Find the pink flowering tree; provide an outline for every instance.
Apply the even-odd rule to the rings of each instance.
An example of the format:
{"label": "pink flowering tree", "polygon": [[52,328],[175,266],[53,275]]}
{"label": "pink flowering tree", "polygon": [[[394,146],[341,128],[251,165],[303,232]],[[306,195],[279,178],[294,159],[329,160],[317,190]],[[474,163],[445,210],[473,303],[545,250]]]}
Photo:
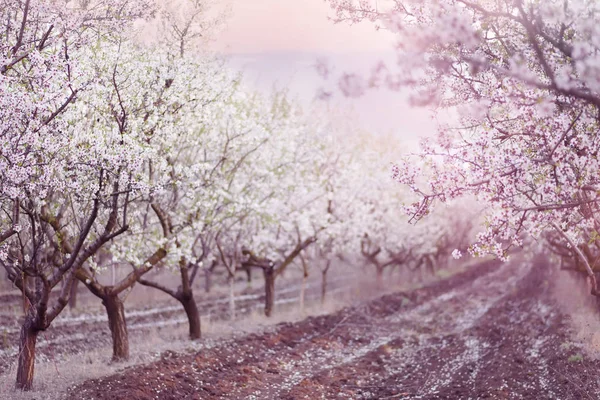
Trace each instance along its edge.
{"label": "pink flowering tree", "polygon": [[523,245],[527,240],[552,235],[554,241],[578,257],[582,268],[590,279],[593,295],[599,294],[594,272],[598,258],[598,192],[600,181],[598,158],[600,138],[597,133],[600,98],[599,70],[600,66],[600,33],[597,22],[598,3],[590,1],[554,2],[513,1],[499,2],[478,0],[390,1],[386,10],[378,8],[371,1],[331,0],[338,20],[371,20],[397,34],[397,63],[393,65],[378,64],[370,76],[355,76],[353,92],[379,86],[408,91],[414,104],[449,109],[457,119],[440,127],[435,138],[424,141],[420,153],[399,163],[394,169],[393,178],[412,189],[421,199],[405,206],[406,212],[418,219],[428,214],[435,203],[472,195],[489,205],[483,229],[468,251],[475,255],[492,254],[505,260],[511,247]]}
{"label": "pink flowering tree", "polygon": [[369,268],[373,268],[378,286],[383,286],[383,276],[385,272],[402,268],[421,273],[425,272],[434,273],[436,269],[443,268],[447,265],[453,251],[465,251],[472,236],[472,221],[478,220],[477,209],[471,201],[453,202],[437,208],[430,213],[426,219],[417,223],[409,223],[411,218],[398,210],[400,204],[410,203],[417,198],[406,186],[389,186],[389,168],[394,155],[389,149],[383,149],[372,146],[355,148],[355,163],[358,169],[340,197],[344,199],[350,199],[344,207],[346,213],[350,216],[351,226],[345,229],[354,234],[354,240],[347,243],[354,243],[355,248],[346,251],[358,253]]}

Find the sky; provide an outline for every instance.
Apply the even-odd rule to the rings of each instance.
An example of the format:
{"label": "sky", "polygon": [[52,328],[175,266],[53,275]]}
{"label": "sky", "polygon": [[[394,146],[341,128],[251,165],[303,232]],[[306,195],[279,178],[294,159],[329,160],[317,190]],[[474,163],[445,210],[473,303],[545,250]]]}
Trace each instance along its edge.
{"label": "sky", "polygon": [[329,53],[372,52],[389,50],[393,42],[393,36],[386,31],[377,31],[371,23],[362,23],[351,26],[344,23],[335,24],[327,18],[334,14],[325,0],[223,0],[231,6],[232,13],[228,19],[228,24],[215,41],[215,49],[225,52],[237,54],[246,53],[259,53],[285,51]]}
{"label": "sky", "polygon": [[[274,87],[287,88],[290,94],[306,103],[313,101],[320,87],[330,85],[319,77],[314,67],[318,59],[324,59],[338,72],[367,71],[381,59],[393,60],[394,39],[392,34],[384,30],[376,30],[372,23],[350,25],[343,23],[336,24],[327,18],[334,15],[325,0],[214,0],[231,7],[225,26],[215,38],[211,48],[229,56],[229,67],[243,72],[246,84],[259,91],[268,92]],[[434,125],[427,110],[413,108],[409,106],[405,95],[380,89],[356,99],[343,98],[340,94],[332,99],[333,106],[343,109],[356,118],[363,129],[372,133],[397,137],[400,146],[416,150],[420,135],[434,132]]]}

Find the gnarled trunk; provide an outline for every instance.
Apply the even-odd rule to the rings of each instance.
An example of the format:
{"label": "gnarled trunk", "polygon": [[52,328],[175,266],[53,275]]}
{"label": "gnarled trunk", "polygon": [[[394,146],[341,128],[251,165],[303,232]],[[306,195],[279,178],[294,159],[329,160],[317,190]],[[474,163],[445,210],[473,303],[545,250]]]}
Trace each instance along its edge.
{"label": "gnarled trunk", "polygon": [[230,319],[233,320],[235,319],[235,289],[234,285],[235,281],[233,276],[229,276],[228,278],[229,286],[229,303],[230,315]]}
{"label": "gnarled trunk", "polygon": [[376,268],[376,284],[378,289],[384,288],[383,287],[383,274],[384,268],[377,265]]}
{"label": "gnarled trunk", "polygon": [[208,268],[205,268],[204,270],[205,292],[208,293],[209,293],[212,287],[212,270]]}
{"label": "gnarled trunk", "polygon": [[321,290],[321,304],[324,304],[326,300],[327,288],[327,269],[321,271],[322,275]]}
{"label": "gnarled trunk", "polygon": [[299,295],[300,304],[300,308],[301,312],[304,312],[305,304],[305,296],[307,281],[308,276],[303,274],[303,278],[301,284],[300,297]]}
{"label": "gnarled trunk", "polygon": [[263,269],[265,282],[265,307],[264,311],[266,317],[271,317],[274,305],[275,290],[274,286],[275,282],[275,273],[274,268],[271,267]]}
{"label": "gnarled trunk", "polygon": [[116,295],[109,294],[102,297],[102,302],[107,312],[109,327],[111,332],[113,345],[113,361],[121,361],[128,360],[129,356],[129,348],[128,335],[124,311],[124,305],[120,298]]}
{"label": "gnarled trunk", "polygon": [[191,291],[182,295],[177,298],[183,306],[186,313],[188,319],[189,329],[189,338],[192,340],[201,339],[201,322],[199,312],[192,292]]}
{"label": "gnarled trunk", "polygon": [[35,350],[37,338],[39,330],[35,329],[31,321],[26,321],[21,328],[20,339],[18,364],[16,384],[16,388],[27,391],[32,389],[33,384],[35,357]]}

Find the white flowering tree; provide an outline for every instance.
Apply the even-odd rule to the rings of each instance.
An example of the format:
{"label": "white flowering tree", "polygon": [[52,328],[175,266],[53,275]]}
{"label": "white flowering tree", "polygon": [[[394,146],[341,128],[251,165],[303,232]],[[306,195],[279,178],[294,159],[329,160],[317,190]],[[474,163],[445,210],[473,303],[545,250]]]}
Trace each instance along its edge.
{"label": "white flowering tree", "polygon": [[202,52],[205,44],[212,39],[214,35],[223,25],[229,13],[229,8],[220,4],[215,0],[170,0],[158,3],[158,11],[155,19],[147,24],[144,34],[156,35],[155,41],[161,44],[163,51],[174,57],[181,57],[197,52]]}
{"label": "white flowering tree", "polygon": [[[144,183],[130,207],[131,221],[128,234],[111,243],[107,253],[77,271],[77,277],[95,295],[101,299],[106,309],[113,342],[113,360],[126,360],[129,356],[129,346],[123,299],[137,282],[150,283],[142,277],[157,265],[172,265],[180,272],[182,284],[178,290],[166,292],[182,303],[190,322],[190,338],[200,338],[200,318],[191,287],[205,252],[198,256],[195,252],[200,221],[205,217],[204,208],[210,208],[218,201],[214,194],[212,175],[230,152],[222,147],[221,132],[211,127],[216,116],[237,84],[233,78],[222,71],[222,64],[209,55],[188,54],[188,50],[200,51],[200,44],[219,20],[209,21],[205,14],[209,2],[184,0],[161,2],[153,18],[138,22],[138,29],[119,41],[98,42],[89,50],[94,56],[87,66],[97,80],[80,109],[82,118],[107,129],[118,129],[123,137],[136,142],[144,152],[137,161],[138,173],[136,178]],[[131,266],[132,270],[117,282],[103,284],[102,276],[109,264],[112,268]]]}
{"label": "white flowering tree", "polygon": [[[363,171],[362,179],[357,178],[356,187],[357,192],[354,207],[354,219],[358,229],[356,233],[359,242],[357,250],[367,263],[374,267],[376,275],[376,281],[379,286],[383,286],[383,274],[385,270],[410,263],[417,256],[420,250],[416,245],[417,236],[415,232],[415,227],[408,224],[408,219],[398,212],[398,206],[406,199],[406,194],[401,190],[389,187],[389,170],[391,158],[391,153],[365,148],[361,152],[361,164],[369,165],[368,174]],[[432,238],[428,237],[424,239],[425,243]]]}
{"label": "white flowering tree", "polygon": [[[70,3],[19,1],[6,0],[1,2],[0,13],[3,34],[0,38],[0,203],[5,212],[0,235],[0,260],[13,284],[22,291],[27,304],[26,314],[21,331],[16,387],[28,391],[33,383],[36,340],[39,332],[45,330],[65,307],[76,271],[107,242],[127,230],[127,208],[132,192],[140,188],[134,177],[139,148],[122,140],[117,131],[80,130],[79,122],[70,111],[89,87],[93,79],[82,67],[86,47],[101,37],[118,38],[134,19],[142,18],[151,8],[143,1],[88,2],[86,7]],[[61,287],[58,298],[51,300],[50,293],[55,287]]]}
{"label": "white flowering tree", "polygon": [[[126,137],[135,137],[144,151],[137,178],[145,184],[133,201],[128,233],[111,243],[103,262],[91,260],[86,267],[78,270],[77,276],[105,305],[113,341],[113,360],[123,360],[129,357],[128,338],[122,296],[138,282],[159,289],[180,301],[189,319],[190,338],[197,339],[201,333],[199,312],[194,298],[192,286],[200,267],[210,256],[209,251],[215,224],[232,213],[231,189],[232,181],[248,155],[257,150],[264,141],[260,123],[261,115],[255,111],[250,98],[237,89],[238,85],[234,77],[222,71],[221,63],[209,57],[172,57],[155,46],[152,52],[126,41],[111,46],[109,42],[96,49],[98,62],[92,66],[100,83],[81,107],[87,118],[102,126],[114,124],[113,116],[118,116],[117,127],[125,126]],[[157,265],[167,265],[181,276],[181,284],[176,290],[142,277]],[[108,264],[132,268],[131,272],[118,282],[103,285],[101,277]],[[103,80],[113,85],[102,85]]]}
{"label": "white flowering tree", "polygon": [[[373,267],[378,286],[383,286],[383,275],[385,271],[402,267],[414,270],[426,268],[432,273],[435,268],[443,266],[454,248],[460,247],[465,251],[464,237],[470,232],[457,223],[454,218],[469,220],[473,215],[472,211],[461,210],[455,205],[446,212],[437,209],[427,220],[416,223],[399,210],[402,204],[410,203],[416,197],[404,187],[390,187],[390,176],[389,169],[394,156],[392,152],[371,144],[356,147],[354,171],[342,189],[340,198],[345,202],[340,209],[346,214],[349,221],[344,228],[347,237],[350,232],[354,237],[346,239],[346,253],[360,255],[369,266]],[[353,244],[354,248],[349,248],[347,244]],[[350,167],[344,170],[350,173]]]}
{"label": "white flowering tree", "polygon": [[[82,122],[79,126],[88,130],[118,132],[121,141],[130,143],[139,149],[139,154],[129,162],[135,171],[135,178],[140,187],[129,206],[131,232],[115,241],[106,249],[111,255],[88,260],[87,264],[77,271],[76,276],[95,295],[100,298],[107,311],[109,326],[113,341],[113,361],[128,359],[129,353],[124,307],[121,296],[133,287],[138,278],[149,271],[166,257],[171,232],[162,230],[159,238],[155,238],[140,229],[140,224],[161,226],[165,221],[165,216],[159,204],[153,200],[154,194],[168,185],[178,184],[168,170],[166,159],[162,157],[158,143],[174,142],[177,135],[178,113],[185,112],[193,91],[179,82],[189,82],[193,77],[186,74],[190,66],[174,65],[158,52],[148,53],[135,46],[129,41],[122,41],[115,44],[106,42],[89,50],[93,54],[87,67],[90,75],[95,76],[95,85],[89,88],[72,110]],[[126,260],[133,266],[132,271],[119,281],[108,285],[102,284],[100,278],[108,263],[113,265]],[[132,247],[131,236],[154,244],[141,253],[124,250],[120,245],[120,241]],[[121,253],[114,254],[116,248],[132,256],[123,260],[118,257]]]}
{"label": "white flowering tree", "polygon": [[274,106],[281,114],[282,123],[273,134],[256,160],[255,166],[256,179],[252,181],[251,193],[254,199],[252,203],[256,212],[244,220],[249,233],[245,239],[242,251],[244,257],[243,268],[254,268],[262,270],[265,281],[265,315],[270,316],[273,310],[276,278],[284,272],[305,249],[317,241],[320,233],[324,231],[333,220],[328,210],[327,189],[328,169],[330,165],[322,138],[324,133],[318,123],[310,123],[297,106],[289,102],[285,96],[277,96]]}
{"label": "white flowering tree", "polygon": [[[300,309],[304,311],[305,293],[310,272],[317,267],[321,276],[321,303],[325,303],[327,292],[327,275],[335,261],[344,261],[344,272],[351,272],[351,264],[345,258],[355,252],[357,244],[355,231],[359,222],[352,213],[358,200],[356,194],[356,189],[366,166],[357,162],[351,140],[349,136],[350,132],[340,132],[338,127],[333,124],[328,124],[326,133],[319,138],[322,147],[323,157],[320,173],[320,179],[326,202],[320,202],[321,212],[327,211],[321,215],[325,222],[324,229],[318,234],[317,241],[299,255],[302,274],[302,280],[300,290]],[[329,116],[322,116],[323,122],[328,122]]]}
{"label": "white flowering tree", "polygon": [[147,279],[138,279],[141,284],[156,288],[178,300],[183,306],[189,321],[191,339],[200,338],[200,319],[193,292],[193,284],[202,268],[214,269],[218,258],[222,258],[222,263],[232,274],[236,271],[234,264],[217,251],[225,235],[220,235],[224,230],[228,237],[246,212],[247,207],[245,198],[248,182],[253,179],[251,165],[254,154],[261,150],[268,137],[269,122],[268,109],[261,107],[260,102],[240,90],[235,80],[215,72],[219,64],[214,64],[215,74],[211,75],[206,84],[197,86],[206,88],[220,79],[222,87],[217,85],[207,92],[216,100],[194,113],[185,113],[191,122],[185,126],[189,131],[179,137],[179,143],[165,151],[173,176],[178,177],[176,185],[171,185],[154,197],[164,211],[164,230],[172,233],[173,239],[166,264],[176,269],[181,279],[179,288],[171,288],[164,284]]}

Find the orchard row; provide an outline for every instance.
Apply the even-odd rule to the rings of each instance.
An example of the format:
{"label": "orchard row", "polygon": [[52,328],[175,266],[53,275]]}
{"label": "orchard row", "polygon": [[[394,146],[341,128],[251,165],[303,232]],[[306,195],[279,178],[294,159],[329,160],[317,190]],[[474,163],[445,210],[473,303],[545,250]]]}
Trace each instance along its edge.
{"label": "orchard row", "polygon": [[[365,259],[380,279],[384,270],[395,266],[432,268],[458,247],[465,251],[471,226],[468,207],[443,210],[427,221],[411,227],[401,209],[416,199],[389,179],[392,153],[367,144],[355,133],[340,130],[325,110],[304,111],[281,92],[265,97],[247,90],[219,59],[199,51],[204,15],[202,2],[179,2],[174,10],[166,5],[159,7],[143,0],[121,0],[69,2],[1,0],[0,65],[0,261],[11,284],[22,292],[26,305],[20,336],[16,386],[27,391],[33,385],[36,339],[63,312],[79,281],[104,304],[112,336],[114,360],[128,359],[129,349],[123,299],[136,283],[156,288],[180,302],[188,318],[190,339],[201,336],[200,315],[192,285],[200,274],[217,269],[225,272],[232,286],[237,271],[261,270],[265,284],[265,315],[273,314],[276,279],[293,263],[303,266],[306,276],[308,264],[318,264],[325,275],[334,259]],[[149,279],[149,271],[167,267],[180,278],[175,286]],[[122,272],[118,281],[105,279],[115,268]],[[139,37],[153,31],[157,37]]]}

